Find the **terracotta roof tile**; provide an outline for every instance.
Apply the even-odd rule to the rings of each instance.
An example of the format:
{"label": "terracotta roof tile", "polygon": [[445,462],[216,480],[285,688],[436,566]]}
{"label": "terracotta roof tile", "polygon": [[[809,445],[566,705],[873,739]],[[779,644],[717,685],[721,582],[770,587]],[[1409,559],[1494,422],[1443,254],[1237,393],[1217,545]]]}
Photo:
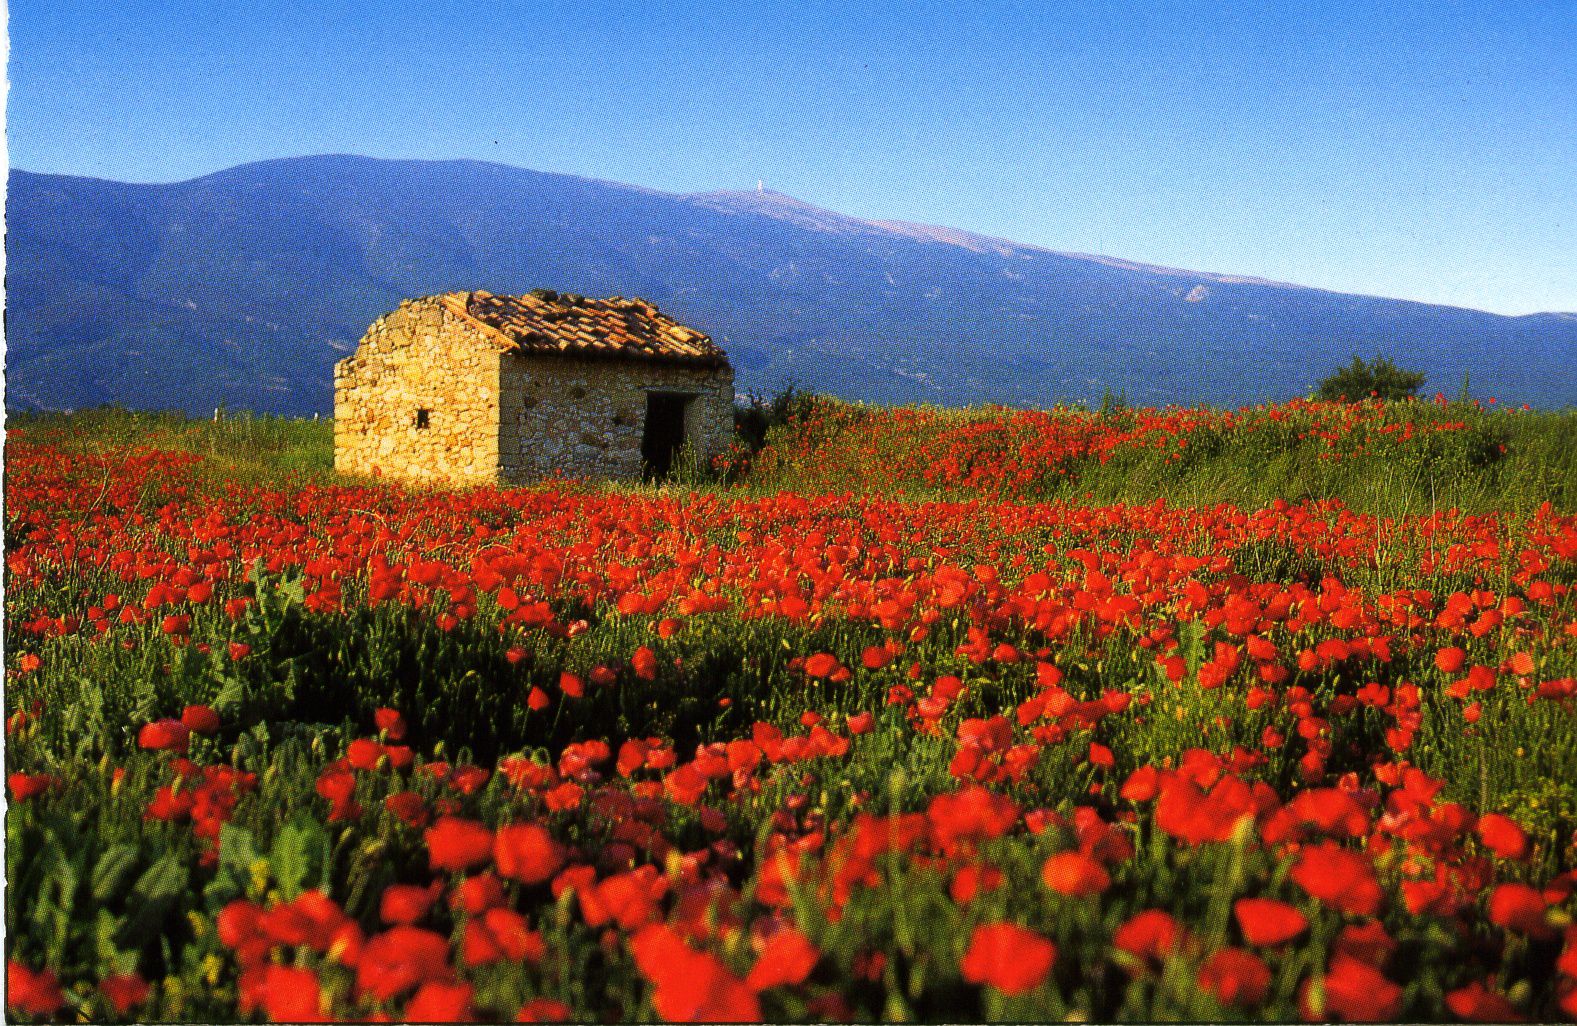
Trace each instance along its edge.
{"label": "terracotta roof tile", "polygon": [[504,297],[477,290],[445,294],[440,298],[450,311],[473,321],[502,345],[519,352],[578,353],[714,365],[726,363],[726,354],[703,333],[675,322],[646,300],[617,297],[603,300],[543,293]]}

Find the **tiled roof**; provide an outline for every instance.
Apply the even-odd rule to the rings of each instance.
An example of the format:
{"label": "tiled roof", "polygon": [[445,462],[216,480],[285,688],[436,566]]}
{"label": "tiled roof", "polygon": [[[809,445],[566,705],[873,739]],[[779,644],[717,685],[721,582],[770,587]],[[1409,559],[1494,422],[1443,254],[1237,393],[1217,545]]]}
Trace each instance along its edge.
{"label": "tiled roof", "polygon": [[684,326],[659,312],[654,305],[643,300],[618,297],[600,300],[543,291],[521,296],[499,296],[483,291],[447,293],[440,298],[450,311],[471,320],[507,348],[524,353],[567,354],[715,365],[726,363],[726,354],[703,333]]}

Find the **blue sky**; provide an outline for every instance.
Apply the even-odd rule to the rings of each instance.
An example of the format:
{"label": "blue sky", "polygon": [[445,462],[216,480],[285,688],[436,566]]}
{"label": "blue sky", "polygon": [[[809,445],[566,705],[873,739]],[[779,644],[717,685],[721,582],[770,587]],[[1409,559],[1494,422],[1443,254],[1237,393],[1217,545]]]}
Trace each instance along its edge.
{"label": "blue sky", "polygon": [[12,0],[8,145],[14,167],[138,181],[175,181],[255,159],[324,152],[427,158],[479,158],[679,192],[768,186],[852,215],[944,224],[1060,249],[1511,313],[1577,308],[1577,1],[1247,5],[977,3],[621,4],[463,6],[445,1],[293,3]]}

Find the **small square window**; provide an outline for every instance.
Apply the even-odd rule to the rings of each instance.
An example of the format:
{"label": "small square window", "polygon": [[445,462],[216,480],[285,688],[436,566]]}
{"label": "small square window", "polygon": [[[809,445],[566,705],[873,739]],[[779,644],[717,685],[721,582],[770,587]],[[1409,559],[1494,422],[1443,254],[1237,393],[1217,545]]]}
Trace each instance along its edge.
{"label": "small square window", "polygon": [[414,425],[416,429],[427,429],[430,425],[430,418],[431,410],[427,409],[418,409],[416,412]]}

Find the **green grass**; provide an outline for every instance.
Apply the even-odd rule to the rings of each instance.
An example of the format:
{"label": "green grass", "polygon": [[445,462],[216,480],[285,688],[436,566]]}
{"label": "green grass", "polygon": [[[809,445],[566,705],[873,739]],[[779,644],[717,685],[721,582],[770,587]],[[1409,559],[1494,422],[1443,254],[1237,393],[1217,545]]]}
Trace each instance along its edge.
{"label": "green grass", "polygon": [[[1467,403],[1392,403],[1331,443],[1313,433],[1334,415],[1316,417],[1295,409],[1278,422],[1257,411],[1238,411],[1227,425],[1204,423],[1181,433],[1188,443],[1182,452],[1124,443],[1104,459],[1077,455],[1062,464],[1067,473],[1038,473],[1014,493],[1022,499],[1144,503],[1161,498],[1178,505],[1202,506],[1223,503],[1254,509],[1278,500],[1337,499],[1357,511],[1397,517],[1454,508],[1467,513],[1497,512],[1523,516],[1548,501],[1556,511],[1577,510],[1577,410],[1549,411],[1504,410]],[[1010,429],[963,444],[955,442],[979,427],[1011,421],[1015,411],[998,408],[965,410],[871,407],[822,398],[804,421],[777,426],[769,435],[767,451],[743,482],[750,491],[844,492],[928,498],[973,491],[985,498],[1007,498],[999,488],[962,486],[954,476],[931,482],[920,475],[929,468],[913,454],[960,455],[969,463],[1016,464],[1015,447],[1033,440],[1033,431]],[[1112,410],[1097,414],[1076,408],[1051,411],[1055,423],[1097,423],[1097,431],[1126,432],[1166,411]],[[1376,429],[1411,423],[1419,430],[1407,440]],[[1226,411],[1204,411],[1208,418],[1222,418]],[[1455,425],[1452,430],[1430,431],[1436,425]]]}
{"label": "green grass", "polygon": [[[1289,673],[1275,705],[1251,706],[1252,666],[1207,691],[1199,667],[1242,634],[1182,608],[1183,576],[1213,588],[1207,611],[1222,613],[1244,583],[1366,593],[1371,610],[1391,590],[1520,592],[1518,556],[1568,543],[1453,526],[1442,545],[1508,540],[1493,556],[1422,571],[1433,540],[1401,531],[1351,559],[1301,547],[1296,538],[1209,534],[1242,518],[1212,513],[1145,526],[1139,517],[991,508],[988,500],[935,506],[749,499],[785,487],[982,498],[982,490],[881,474],[938,434],[1003,414],[952,410],[909,430],[881,433],[896,412],[837,407],[838,429],[734,487],[739,504],[647,486],[586,493],[369,491],[348,511],[339,492],[309,486],[332,479],[330,424],[240,416],[216,422],[109,410],[13,420],[25,440],[111,458],[145,446],[198,454],[201,464],[108,459],[85,467],[51,452],[13,450],[8,485],[7,770],[59,778],[8,814],[8,957],[60,977],[74,1018],[111,1018],[97,981],[135,971],[155,985],[141,1018],[236,1020],[243,972],[215,923],[232,901],[272,905],[319,887],[369,936],[386,929],[379,898],[391,884],[457,886],[462,875],[433,871],[431,841],[384,808],[397,790],[490,826],[537,820],[604,881],[636,862],[665,880],[664,916],[679,917],[685,856],[704,857],[709,923],[726,923],[737,896],[741,927],[695,940],[740,976],[757,960],[754,931],[780,913],[756,904],[777,841],[821,838],[834,854],[870,813],[884,830],[963,785],[953,765],[965,721],[1007,716],[1042,692],[1037,660],[1056,665],[1069,699],[1127,695],[1129,707],[1036,745],[1038,762],[994,792],[1072,820],[1085,807],[1134,843],[1102,897],[1066,898],[1040,881],[1046,856],[1082,843],[1074,827],[1020,828],[943,857],[877,856],[837,911],[813,874],[780,909],[820,950],[815,976],[764,996],[765,1015],[794,1022],[832,1014],[807,1002],[838,997],[853,1019],[1295,1020],[1302,984],[1325,973],[1337,931],[1366,919],[1323,904],[1288,882],[1289,854],[1241,837],[1195,846],[1170,841],[1150,807],[1119,792],[1130,771],[1173,766],[1186,749],[1264,754],[1245,774],[1289,801],[1304,788],[1299,727],[1309,721],[1331,746],[1314,782],[1331,787],[1347,773],[1380,803],[1390,713],[1349,703],[1365,684],[1421,688],[1420,732],[1404,757],[1444,782],[1443,798],[1518,818],[1534,842],[1529,859],[1495,861],[1495,879],[1543,882],[1573,866],[1575,721],[1569,705],[1529,697],[1510,676],[1485,696],[1472,730],[1434,651],[1460,641],[1486,667],[1527,652],[1540,682],[1571,675],[1576,569],[1564,555],[1538,576],[1555,592],[1484,635],[1386,622],[1262,628],[1288,665],[1323,640],[1396,634],[1395,657]],[[1266,504],[1291,480],[1396,514],[1422,502],[1527,503],[1570,487],[1572,416],[1473,413],[1467,430],[1399,444],[1376,457],[1334,463],[1274,432],[1193,434],[1186,459],[1141,450],[1078,466],[1078,481],[1029,490],[1032,496]],[[549,951],[540,964],[461,965],[467,919],[441,899],[421,921],[446,943],[477,1007],[505,1020],[535,996],[567,1001],[582,1019],[653,1020],[654,1000],[622,936],[540,881],[508,889]],[[678,774],[602,766],[584,804],[550,811],[543,788],[518,790],[498,771],[475,793],[449,786],[449,769],[517,753],[549,764],[576,742],[660,739],[685,764],[702,744],[744,742],[761,722],[804,739],[809,711],[843,734],[853,713],[874,716],[845,756],[815,757],[715,779],[701,805],[650,797],[643,819],[625,799]],[[1533,1017],[1554,1014],[1556,940],[1531,940],[1489,925],[1476,892],[1461,922],[1411,914],[1396,893],[1403,872],[1381,839],[1373,863],[1389,895],[1376,918],[1401,946],[1386,973],[1408,993],[1396,1016],[1445,1019],[1442,991],[1487,979]],[[995,597],[952,602],[929,590],[943,564],[970,580],[1012,582],[1054,564],[1056,606],[1100,591],[1073,550],[1106,556],[1115,592],[1149,596],[1139,622],[1039,627]],[[1200,958],[1236,941],[1230,902],[1248,894],[1295,902],[1311,919],[1307,936],[1261,951],[1275,977],[1264,1001],[1247,1010],[1218,1005],[1197,983]],[[150,816],[157,794],[204,786],[138,740],[141,727],[199,703],[219,714],[219,734],[190,739],[194,765],[257,775],[209,845],[191,818]],[[963,981],[959,967],[975,926],[1003,919],[1055,942],[1059,962],[1034,993],[1017,998]],[[381,765],[355,774],[356,813],[333,818],[320,784],[386,705],[402,711],[419,762],[442,762],[445,775]],[[1132,975],[1112,946],[1119,925],[1154,907],[1174,913],[1196,939],[1164,964]],[[355,972],[321,952],[280,946],[269,959],[314,970],[339,1014],[401,1013],[356,995]],[[456,575],[402,598],[371,601],[377,559],[408,566],[442,560]],[[842,606],[877,580],[933,615],[883,626]],[[802,619],[752,613],[755,587],[814,590],[827,605]],[[1233,563],[1136,584],[1154,545]],[[922,696],[945,674],[967,686],[926,730],[898,688]],[[970,859],[999,868],[1004,886],[955,903],[948,879]],[[505,625],[506,610],[542,597],[560,631]],[[854,671],[848,680],[812,679],[795,657],[828,652]],[[1176,639],[1188,673],[1171,685],[1156,662],[1155,634]],[[679,604],[715,584],[732,604],[726,611],[683,613]],[[202,576],[212,595],[160,601],[152,589]],[[972,657],[972,629],[1033,658]],[[664,845],[603,860],[645,822]],[[868,648],[902,640],[905,654],[879,669],[861,664]],[[659,612],[623,612],[621,597],[663,591]],[[812,847],[806,871],[837,876],[842,858]],[[1553,466],[1550,481],[1522,485],[1511,467]],[[146,621],[104,614],[110,593]],[[1084,757],[1092,741],[1111,749],[1109,770]],[[1482,853],[1468,834],[1439,857]],[[561,689],[564,671],[587,678],[584,695]],[[886,960],[874,974],[855,965],[873,950]],[[636,672],[635,652],[651,648],[653,672]],[[1306,688],[1309,712],[1294,712],[1291,687]],[[1480,466],[1485,437],[1508,448]],[[469,600],[475,615],[448,619],[443,610]],[[787,425],[775,445],[803,438]]]}
{"label": "green grass", "polygon": [[321,482],[333,477],[333,419],[312,420],[239,412],[227,413],[219,419],[191,418],[179,413],[132,411],[110,405],[71,414],[25,413],[7,417],[7,432],[20,432],[31,440],[73,452],[104,454],[148,448],[187,452],[204,458],[202,469],[205,474],[247,485],[288,480]]}
{"label": "green grass", "polygon": [[[1503,411],[1460,402],[1439,406],[1423,403],[1391,404],[1383,422],[1462,423],[1465,429],[1395,441],[1370,434],[1366,451],[1333,461],[1323,440],[1297,437],[1301,424],[1250,431],[1199,427],[1188,432],[1189,446],[1181,460],[1153,448],[1122,446],[1106,460],[1074,459],[1068,475],[1038,478],[1021,492],[1022,499],[1141,503],[1163,498],[1174,504],[1197,506],[1224,503],[1255,509],[1280,499],[1333,498],[1360,512],[1397,517],[1450,509],[1522,516],[1548,501],[1557,512],[1577,509],[1577,411]],[[768,448],[778,456],[727,485],[692,467],[668,487],[765,495],[779,492],[881,494],[908,499],[949,498],[972,492],[987,497],[1008,497],[954,483],[926,481],[889,472],[901,454],[936,442],[949,430],[996,421],[1014,412],[1000,408],[958,409],[868,407],[815,396],[807,408],[832,427],[807,433],[799,422],[776,425],[767,435]],[[333,422],[231,412],[218,421],[105,407],[74,414],[23,414],[12,417],[7,427],[69,451],[107,453],[139,446],[183,451],[204,457],[204,473],[244,484],[333,480]],[[1120,408],[1100,415],[1115,431],[1128,428],[1139,412]],[[1010,460],[1012,451],[984,446],[981,456]],[[893,429],[898,417],[925,417],[918,426]],[[631,491],[654,491],[653,486],[624,485]],[[864,454],[875,441],[877,459]]]}

